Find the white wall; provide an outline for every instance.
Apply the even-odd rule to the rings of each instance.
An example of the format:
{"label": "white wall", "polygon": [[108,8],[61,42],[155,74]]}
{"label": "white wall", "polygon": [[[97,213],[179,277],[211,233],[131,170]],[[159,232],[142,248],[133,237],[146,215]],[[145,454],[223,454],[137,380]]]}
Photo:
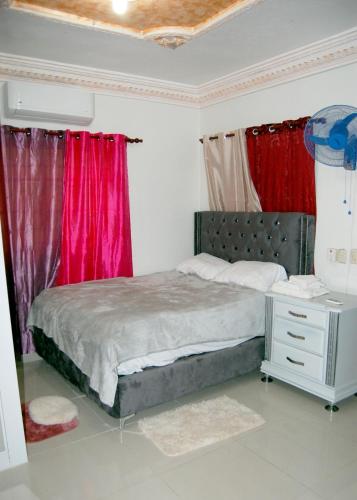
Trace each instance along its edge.
{"label": "white wall", "polygon": [[[201,114],[201,134],[207,134],[265,123],[277,122],[313,114],[322,108],[334,104],[347,104],[357,107],[356,83],[357,79],[357,63],[306,78],[301,79],[230,100],[205,108]],[[327,248],[357,248],[357,172],[352,174],[352,215],[348,215],[346,208],[343,204],[345,176],[345,170],[317,164],[317,226],[315,260],[316,273],[333,289],[357,293],[357,265],[332,263],[327,260]],[[206,186],[204,180],[205,176],[201,162],[201,179],[200,207],[205,210],[208,206]]]}
{"label": "white wall", "polygon": [[0,323],[1,327],[0,342],[0,471],[27,462],[27,457],[21,411],[14,352],[11,332],[11,328],[4,263],[1,230],[0,233]]}
{"label": "white wall", "polygon": [[[199,188],[200,174],[198,161],[200,150],[197,140],[199,132],[199,112],[195,109],[144,100],[121,98],[116,96],[96,94],[95,99],[95,119],[88,128],[91,131],[101,131],[109,133],[120,132],[132,137],[144,138],[143,144],[128,145],[128,161],[134,273],[141,274],[170,269],[185,258],[193,254],[193,212],[199,208]],[[11,124],[15,126],[35,126],[47,128],[57,128],[84,129],[85,127],[55,123],[11,120],[4,117],[3,106],[3,97],[0,101],[0,115],[2,123]]]}

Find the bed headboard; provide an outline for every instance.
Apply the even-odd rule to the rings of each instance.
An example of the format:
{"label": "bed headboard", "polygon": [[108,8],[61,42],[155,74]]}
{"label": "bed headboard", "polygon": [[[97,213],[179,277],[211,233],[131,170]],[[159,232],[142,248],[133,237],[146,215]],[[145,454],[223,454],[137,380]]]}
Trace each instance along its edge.
{"label": "bed headboard", "polygon": [[315,227],[315,218],[309,215],[293,212],[230,212],[204,211],[195,213],[195,254],[203,252],[208,253],[231,262],[239,260],[254,260],[275,262],[284,266],[288,275],[295,274],[309,274],[313,272],[313,262]]}

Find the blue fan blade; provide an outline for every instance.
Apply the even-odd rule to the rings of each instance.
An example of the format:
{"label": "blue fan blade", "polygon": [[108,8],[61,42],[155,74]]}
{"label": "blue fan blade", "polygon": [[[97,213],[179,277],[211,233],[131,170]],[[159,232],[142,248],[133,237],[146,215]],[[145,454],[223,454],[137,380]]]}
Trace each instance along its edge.
{"label": "blue fan blade", "polygon": [[354,135],[352,135],[345,149],[344,154],[344,168],[348,170],[356,170],[357,164],[357,137]]}
{"label": "blue fan blade", "polygon": [[311,140],[314,144],[321,145],[328,145],[328,138],[323,138],[316,136],[311,135],[307,137],[309,138],[307,139]]}
{"label": "blue fan blade", "polygon": [[353,120],[357,117],[357,113],[352,113],[348,115],[348,116],[341,120],[339,120],[340,124],[346,128],[352,120]]}

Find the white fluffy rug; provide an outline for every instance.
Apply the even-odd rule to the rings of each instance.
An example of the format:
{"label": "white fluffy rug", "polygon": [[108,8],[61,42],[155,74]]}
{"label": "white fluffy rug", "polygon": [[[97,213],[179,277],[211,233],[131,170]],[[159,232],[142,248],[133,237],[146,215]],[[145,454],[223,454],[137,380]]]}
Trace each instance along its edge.
{"label": "white fluffy rug", "polygon": [[32,400],[28,406],[30,416],[33,422],[42,425],[47,425],[66,424],[78,416],[78,410],[74,403],[68,399],[60,396],[44,396]]}
{"label": "white fluffy rug", "polygon": [[156,446],[167,456],[178,456],[242,433],[257,427],[265,423],[264,419],[259,415],[235,400],[226,396],[216,398],[193,404],[188,404],[173,410],[167,411],[155,416],[142,419],[138,422],[139,427],[147,438],[151,439]]}

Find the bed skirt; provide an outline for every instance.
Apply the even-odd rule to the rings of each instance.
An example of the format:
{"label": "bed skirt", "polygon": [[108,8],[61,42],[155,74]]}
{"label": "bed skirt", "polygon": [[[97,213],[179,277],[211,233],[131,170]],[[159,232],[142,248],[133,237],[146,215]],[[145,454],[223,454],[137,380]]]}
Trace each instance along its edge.
{"label": "bed skirt", "polygon": [[88,377],[79,370],[66,354],[59,350],[53,340],[45,335],[42,330],[35,328],[33,334],[34,343],[37,353],[60,373],[113,417],[122,418],[140,411],[163,403],[247,373],[260,367],[264,354],[264,337],[256,337],[234,347],[206,353],[181,358],[172,364],[161,367],[147,368],[141,372],[123,376],[118,376],[118,383],[113,407],[109,407],[101,402],[96,392],[89,387]]}

